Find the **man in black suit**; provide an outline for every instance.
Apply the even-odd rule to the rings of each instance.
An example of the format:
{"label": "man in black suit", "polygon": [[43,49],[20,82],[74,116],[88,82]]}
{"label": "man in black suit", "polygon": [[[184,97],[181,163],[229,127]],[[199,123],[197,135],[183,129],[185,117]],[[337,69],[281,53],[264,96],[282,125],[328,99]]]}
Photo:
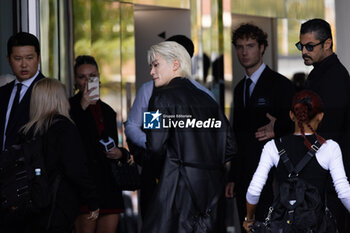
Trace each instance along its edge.
{"label": "man in black suit", "polygon": [[[324,19],[311,19],[301,25],[300,34],[300,40],[295,46],[302,52],[302,56],[304,60],[304,64],[308,66],[313,65],[313,69],[308,76],[305,87],[314,91],[321,97],[324,107],[324,117],[318,129],[318,133],[326,139],[332,139],[339,143],[341,149],[343,154],[344,167],[348,176],[350,175],[350,87],[350,77],[348,72],[333,51],[333,43],[330,25]],[[350,232],[349,223],[349,215],[337,197],[331,181],[328,183],[327,204],[331,211],[335,215],[340,232]]]}
{"label": "man in black suit", "polygon": [[24,32],[20,32],[10,37],[7,43],[7,59],[16,78],[17,79],[0,88],[0,145],[1,151],[4,150],[15,143],[19,129],[28,122],[29,118],[30,99],[32,88],[35,82],[45,77],[39,72],[40,56],[40,48],[38,39],[32,34]]}
{"label": "man in black suit", "polygon": [[[255,25],[249,24],[243,24],[233,32],[233,41],[240,64],[244,67],[246,74],[244,78],[236,85],[234,92],[234,104],[233,127],[236,135],[238,147],[238,152],[237,161],[233,161],[232,166],[230,180],[226,188],[226,197],[233,197],[233,189],[235,188],[236,199],[241,224],[246,215],[246,201],[245,196],[250,182],[259,162],[262,149],[267,140],[276,137],[292,132],[292,123],[289,117],[289,111],[294,91],[292,83],[287,78],[276,72],[271,70],[268,66],[263,63],[263,55],[267,44],[267,34]],[[256,212],[256,220],[263,220],[265,218],[273,198],[272,191],[272,182],[269,178],[262,193]]]}

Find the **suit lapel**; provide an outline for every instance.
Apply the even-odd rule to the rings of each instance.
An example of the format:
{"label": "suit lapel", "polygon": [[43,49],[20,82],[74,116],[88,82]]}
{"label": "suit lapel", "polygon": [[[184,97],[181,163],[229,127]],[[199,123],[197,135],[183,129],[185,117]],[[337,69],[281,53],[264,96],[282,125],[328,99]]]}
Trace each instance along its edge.
{"label": "suit lapel", "polygon": [[8,84],[4,86],[1,88],[0,101],[0,135],[0,145],[1,145],[0,149],[1,151],[3,140],[3,136],[5,125],[6,119],[6,115],[9,101],[13,87],[14,87],[15,81],[13,81]]}
{"label": "suit lapel", "polygon": [[[28,88],[25,94],[17,107],[15,111],[14,117],[8,123],[6,132],[17,131],[22,126],[26,123],[27,123],[29,119],[30,99],[33,87],[36,82],[44,77],[40,72],[38,75]],[[13,83],[11,90],[12,92],[13,87]]]}

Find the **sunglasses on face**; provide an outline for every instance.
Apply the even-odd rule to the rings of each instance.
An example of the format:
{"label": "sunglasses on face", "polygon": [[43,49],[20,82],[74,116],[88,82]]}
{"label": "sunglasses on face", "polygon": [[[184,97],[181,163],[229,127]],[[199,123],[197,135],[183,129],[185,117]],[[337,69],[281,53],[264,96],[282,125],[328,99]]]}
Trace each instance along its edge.
{"label": "sunglasses on face", "polygon": [[310,52],[313,51],[314,47],[320,45],[324,43],[327,39],[324,40],[318,43],[313,45],[309,44],[305,44],[305,45],[300,42],[300,41],[295,44],[295,45],[299,51],[302,51],[304,46],[305,46],[306,50]]}

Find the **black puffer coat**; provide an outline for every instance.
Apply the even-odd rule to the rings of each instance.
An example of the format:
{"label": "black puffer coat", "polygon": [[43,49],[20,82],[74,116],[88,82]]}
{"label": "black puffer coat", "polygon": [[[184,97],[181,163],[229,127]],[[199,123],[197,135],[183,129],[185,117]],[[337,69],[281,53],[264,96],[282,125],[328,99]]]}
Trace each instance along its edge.
{"label": "black puffer coat", "polygon": [[218,220],[220,215],[218,205],[222,197],[225,183],[224,176],[224,163],[229,160],[233,153],[235,148],[230,132],[228,121],[219,108],[218,104],[208,95],[194,86],[188,79],[178,77],[171,80],[168,85],[155,89],[149,103],[149,111],[161,113],[161,129],[147,130],[147,147],[153,159],[164,160],[160,180],[153,201],[150,205],[149,211],[145,214],[145,219],[142,230],[143,233],[200,232],[218,232]]}

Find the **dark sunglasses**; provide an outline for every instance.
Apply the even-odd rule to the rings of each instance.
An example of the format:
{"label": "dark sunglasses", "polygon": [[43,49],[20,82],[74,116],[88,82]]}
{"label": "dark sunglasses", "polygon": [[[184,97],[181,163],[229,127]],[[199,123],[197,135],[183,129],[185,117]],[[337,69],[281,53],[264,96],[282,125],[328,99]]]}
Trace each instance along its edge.
{"label": "dark sunglasses", "polygon": [[295,44],[295,45],[299,51],[302,51],[304,46],[305,46],[306,50],[310,52],[313,51],[314,47],[320,45],[324,43],[327,39],[324,40],[318,43],[313,45],[309,44],[304,44],[306,45],[301,44],[301,42],[300,41]]}

